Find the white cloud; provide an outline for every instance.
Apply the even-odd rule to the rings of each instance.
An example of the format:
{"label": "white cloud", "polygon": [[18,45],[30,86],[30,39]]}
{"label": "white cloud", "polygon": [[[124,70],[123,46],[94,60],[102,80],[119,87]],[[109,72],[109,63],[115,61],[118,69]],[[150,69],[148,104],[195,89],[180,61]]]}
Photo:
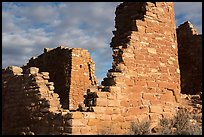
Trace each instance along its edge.
{"label": "white cloud", "polygon": [[175,2],[175,11],[177,23],[177,26],[185,22],[185,21],[189,21],[194,25],[198,32],[202,34],[202,2]]}
{"label": "white cloud", "polygon": [[[96,64],[96,73],[100,82],[105,77],[107,70],[111,68],[112,58],[112,52],[110,46],[112,36],[112,31],[115,30],[114,25],[115,12],[116,6],[121,2],[62,2],[58,3],[36,2],[18,2],[14,3],[10,2],[2,4],[2,52],[3,54],[2,67],[6,67],[9,65],[16,65],[20,66],[26,63],[33,56],[37,56],[43,53],[43,48],[48,47],[52,48],[61,45],[66,45],[69,47],[79,47],[87,49],[91,52],[91,55]],[[202,10],[201,3],[183,3],[175,2],[175,11],[177,19],[177,25],[182,23],[187,20],[190,20],[201,33],[202,23]]]}

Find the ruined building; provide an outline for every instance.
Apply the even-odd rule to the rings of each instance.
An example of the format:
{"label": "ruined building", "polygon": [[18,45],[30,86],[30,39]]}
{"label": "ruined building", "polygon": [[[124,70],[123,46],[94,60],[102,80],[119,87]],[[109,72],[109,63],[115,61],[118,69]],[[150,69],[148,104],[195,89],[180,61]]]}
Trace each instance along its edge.
{"label": "ruined building", "polygon": [[131,122],[150,120],[152,129],[157,125],[159,118],[166,117],[168,118],[174,115],[179,105],[180,99],[180,73],[178,61],[178,52],[174,11],[174,7],[173,2],[123,2],[116,9],[115,26],[116,30],[113,31],[114,37],[112,38],[111,47],[113,51],[113,59],[112,68],[107,72],[107,76],[99,86],[94,73],[94,64],[87,50],[73,48],[59,47],[52,49],[45,49],[43,54],[35,58],[30,59],[28,63],[21,67],[9,67],[2,70],[3,102],[2,110],[3,114],[3,134],[17,134],[32,135],[49,134],[54,135],[61,134],[65,135],[74,134],[99,134],[103,132],[108,131],[113,134],[128,134],[131,127]]}
{"label": "ruined building", "polygon": [[84,99],[84,94],[90,86],[96,86],[98,82],[97,81],[95,75],[95,66],[87,50],[85,50],[78,48],[72,48],[72,49],[60,46],[61,47],[59,47],[55,49],[51,49],[45,48],[44,52],[45,53],[39,56],[40,57],[30,59],[28,63],[22,69],[26,69],[30,67],[38,67],[40,72],[49,72],[50,77],[49,81],[54,82],[55,88],[55,92],[59,94],[60,100],[62,107],[70,110],[74,110],[78,108],[78,103],[83,103]]}
{"label": "ruined building", "polygon": [[177,29],[178,49],[179,66],[181,71],[181,92],[183,93],[192,94],[196,94],[202,91],[202,35],[198,34],[198,33],[194,27],[191,23],[187,21],[179,26]]}

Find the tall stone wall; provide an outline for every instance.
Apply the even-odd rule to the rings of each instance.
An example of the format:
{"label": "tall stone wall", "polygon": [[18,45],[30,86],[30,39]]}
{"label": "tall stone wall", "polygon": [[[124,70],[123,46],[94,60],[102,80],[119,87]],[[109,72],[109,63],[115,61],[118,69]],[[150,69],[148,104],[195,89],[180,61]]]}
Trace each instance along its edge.
{"label": "tall stone wall", "polygon": [[85,50],[78,48],[69,48],[60,46],[54,49],[50,49],[46,48],[44,49],[44,53],[40,55],[36,58],[31,58],[29,61],[23,68],[26,69],[30,67],[38,67],[40,72],[46,71],[45,72],[50,72],[50,81],[54,81],[55,87],[54,91],[59,94],[60,100],[61,103],[63,108],[72,109],[77,109],[79,103],[83,102],[83,95],[86,91],[89,86],[96,85],[97,81],[95,75],[94,64],[87,50]]}
{"label": "tall stone wall", "polygon": [[178,49],[179,65],[181,72],[181,92],[183,93],[190,94],[194,94],[198,93],[202,91],[202,35],[199,35],[197,31],[191,23],[187,21],[179,26],[177,29]]}
{"label": "tall stone wall", "polygon": [[12,66],[7,68],[2,71],[2,115],[2,134],[7,135],[5,134],[12,135],[32,135],[55,134],[70,133],[70,124],[66,122],[71,118],[66,116],[68,112],[62,109],[60,103],[59,99],[59,95],[52,90],[54,86],[53,82],[48,82],[49,78],[49,72],[42,72],[38,73],[39,69],[32,67],[28,69],[23,73],[22,68]]}
{"label": "tall stone wall", "polygon": [[72,56],[71,81],[70,85],[69,104],[69,109],[71,110],[75,110],[77,109],[79,104],[84,104],[84,95],[90,87],[95,86],[97,86],[97,80],[95,76],[95,65],[90,56],[89,52],[86,50],[85,50],[78,48],[73,48],[72,51],[71,58]]}
{"label": "tall stone wall", "polygon": [[[139,118],[146,116],[145,119],[155,119],[167,115],[176,110],[175,107],[180,99],[180,72],[178,64],[178,53],[175,20],[173,2],[158,2],[154,3],[150,2],[139,3],[131,2],[124,2],[117,7],[115,21],[116,31],[114,31],[114,36],[112,40],[111,45],[113,52],[113,56],[114,60],[112,69],[110,69],[102,84],[112,92],[111,90],[117,86],[121,89],[117,91],[121,97],[116,101],[119,101],[121,110],[126,110],[123,114],[123,116],[130,116],[129,112],[132,112],[132,117]],[[142,117],[138,112],[140,112],[143,111]]]}

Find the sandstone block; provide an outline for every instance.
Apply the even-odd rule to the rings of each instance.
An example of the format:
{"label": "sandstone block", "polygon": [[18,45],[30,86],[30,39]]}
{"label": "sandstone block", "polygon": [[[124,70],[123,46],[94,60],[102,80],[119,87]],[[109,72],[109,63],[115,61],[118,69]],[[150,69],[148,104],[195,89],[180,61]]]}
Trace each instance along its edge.
{"label": "sandstone block", "polygon": [[37,74],[39,72],[39,68],[35,67],[31,67],[26,70],[26,74]]}
{"label": "sandstone block", "polygon": [[55,87],[51,85],[47,87],[50,88],[48,89],[52,91],[56,88]]}
{"label": "sandstone block", "polygon": [[155,106],[157,105],[153,105],[151,106],[150,107],[150,112],[153,113],[162,113],[163,111],[163,110],[162,106],[159,105]]}
{"label": "sandstone block", "polygon": [[151,121],[159,121],[160,118],[161,120],[162,116],[161,114],[151,113],[153,114],[149,114],[149,117]]}
{"label": "sandstone block", "polygon": [[100,113],[104,113],[106,111],[106,107],[102,107],[96,106],[95,108],[94,106],[94,111],[96,114]]}
{"label": "sandstone block", "polygon": [[82,119],[83,117],[83,116],[82,112],[70,112],[71,118],[76,119]]}
{"label": "sandstone block", "polygon": [[120,102],[120,106],[127,107],[131,106],[130,105],[130,104],[129,100],[123,100]]}
{"label": "sandstone block", "polygon": [[87,135],[91,133],[90,130],[91,130],[90,127],[83,127],[80,129],[80,133],[83,135]]}
{"label": "sandstone block", "polygon": [[124,120],[125,120],[123,116],[115,114],[111,115],[111,120],[114,121],[120,122],[124,122]]}
{"label": "sandstone block", "polygon": [[103,114],[102,116],[101,114],[100,120],[106,121],[110,121],[111,119],[111,115]]}
{"label": "sandstone block", "polygon": [[128,121],[129,122],[125,122],[121,125],[121,129],[130,129],[131,125],[132,124]]}
{"label": "sandstone block", "polygon": [[40,72],[40,74],[42,74],[44,76],[49,76],[49,72]]}
{"label": "sandstone block", "polygon": [[143,93],[143,96],[142,96],[144,100],[152,100],[156,99],[155,94],[149,93]]}
{"label": "sandstone block", "polygon": [[81,127],[71,127],[72,135],[80,135],[82,133],[80,131]]}
{"label": "sandstone block", "polygon": [[23,72],[22,68],[15,66],[9,66],[9,68],[8,66],[6,70],[11,71],[14,75],[21,74]]}
{"label": "sandstone block", "polygon": [[103,98],[97,98],[96,104],[98,105],[96,106],[107,106],[108,104],[107,99]]}
{"label": "sandstone block", "polygon": [[94,126],[100,123],[99,119],[89,119],[87,125],[90,126]]}
{"label": "sandstone block", "polygon": [[145,114],[140,114],[142,115],[138,115],[137,118],[138,122],[142,122],[150,120],[149,119],[149,115]]}
{"label": "sandstone block", "polygon": [[72,126],[84,126],[88,123],[87,122],[83,120],[85,119],[71,119],[72,123]]}
{"label": "sandstone block", "polygon": [[83,118],[96,118],[96,114],[93,112],[82,112]]}
{"label": "sandstone block", "polygon": [[107,98],[107,94],[109,93],[106,92],[96,92],[99,99],[100,98]]}
{"label": "sandstone block", "polygon": [[108,106],[111,106],[116,107],[120,105],[120,101],[118,100],[108,100],[107,103],[108,101]]}
{"label": "sandstone block", "polygon": [[152,82],[154,81],[151,82],[150,80],[148,83],[147,81],[147,86],[150,87],[157,87],[158,86],[157,82]]}

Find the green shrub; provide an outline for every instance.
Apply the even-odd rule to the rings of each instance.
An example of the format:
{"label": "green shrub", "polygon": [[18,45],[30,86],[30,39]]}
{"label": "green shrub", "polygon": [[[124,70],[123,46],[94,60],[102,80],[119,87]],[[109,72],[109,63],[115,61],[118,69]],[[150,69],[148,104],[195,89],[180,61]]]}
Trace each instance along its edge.
{"label": "green shrub", "polygon": [[131,125],[130,134],[137,135],[149,135],[151,133],[150,130],[150,122],[149,121],[145,121],[140,123],[136,122],[132,122]]}
{"label": "green shrub", "polygon": [[191,118],[195,117],[189,113],[188,112],[186,109],[180,109],[177,113],[173,119],[168,119],[164,118],[160,120],[160,123],[159,134],[165,135],[169,134],[167,135],[202,135],[202,126],[197,123],[193,123],[189,120],[194,120]]}

